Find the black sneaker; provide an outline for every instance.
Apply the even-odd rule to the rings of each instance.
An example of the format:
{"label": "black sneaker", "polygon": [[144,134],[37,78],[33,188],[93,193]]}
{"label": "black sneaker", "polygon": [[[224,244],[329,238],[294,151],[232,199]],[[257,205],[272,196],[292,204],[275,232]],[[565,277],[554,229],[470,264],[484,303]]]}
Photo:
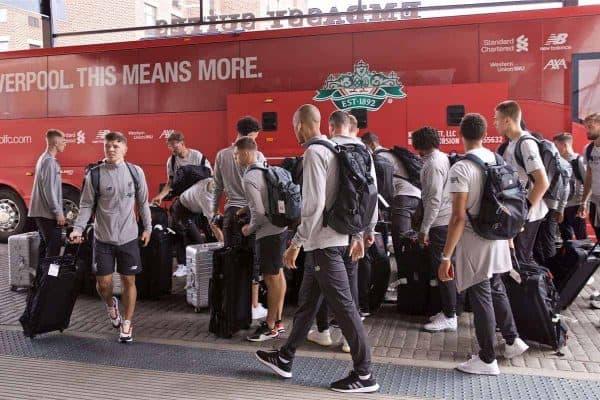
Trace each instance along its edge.
{"label": "black sneaker", "polygon": [[339,325],[336,319],[331,319],[329,325],[334,328],[339,328]]}
{"label": "black sneaker", "polygon": [[379,390],[379,386],[376,382],[372,375],[369,379],[360,379],[358,375],[353,371],[351,371],[348,377],[332,383],[330,386],[331,390],[338,392],[349,393],[370,393],[375,392]]}
{"label": "black sneaker", "polygon": [[263,321],[259,327],[258,327],[253,335],[247,337],[248,341],[256,342],[260,342],[275,338],[280,334],[275,328],[273,329],[269,328],[267,322]]}
{"label": "black sneaker", "polygon": [[292,369],[292,361],[285,363],[281,360],[278,350],[268,351],[257,350],[256,355],[257,359],[263,364],[268,367],[281,377],[286,378],[291,378],[292,376],[291,367]]}

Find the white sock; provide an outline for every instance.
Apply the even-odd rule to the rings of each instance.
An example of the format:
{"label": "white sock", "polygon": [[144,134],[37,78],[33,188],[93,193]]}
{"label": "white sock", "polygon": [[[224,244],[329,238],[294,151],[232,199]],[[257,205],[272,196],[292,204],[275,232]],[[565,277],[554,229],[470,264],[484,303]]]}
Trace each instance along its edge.
{"label": "white sock", "polygon": [[370,379],[371,375],[372,374],[367,374],[369,375],[361,376],[359,374],[359,379],[362,380],[366,380]]}

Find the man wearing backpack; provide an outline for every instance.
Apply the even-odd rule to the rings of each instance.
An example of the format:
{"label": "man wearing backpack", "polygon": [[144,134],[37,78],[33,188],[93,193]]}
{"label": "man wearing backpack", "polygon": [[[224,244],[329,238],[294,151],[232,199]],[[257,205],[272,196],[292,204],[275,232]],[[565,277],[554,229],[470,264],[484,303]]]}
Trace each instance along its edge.
{"label": "man wearing backpack", "polygon": [[343,334],[349,342],[354,367],[349,376],[331,384],[331,390],[350,393],[378,391],[379,387],[371,371],[371,358],[370,349],[359,313],[353,301],[345,265],[342,258],[348,253],[357,260],[362,254],[362,238],[354,236],[351,240],[347,233],[341,233],[333,229],[330,223],[324,224],[324,211],[330,210],[337,199],[337,195],[340,190],[338,182],[342,176],[342,169],[332,149],[333,143],[320,133],[320,112],[314,105],[303,105],[294,113],[293,126],[298,142],[304,147],[302,201],[302,218],[291,245],[284,254],[284,263],[287,268],[296,268],[295,261],[302,246],[305,251],[304,277],[299,297],[300,303],[294,317],[293,328],[285,345],[278,350],[270,351],[257,351],[256,355],[259,361],[283,378],[291,378],[293,360],[297,349],[304,341],[323,298],[327,301],[337,319]]}
{"label": "man wearing backpack", "polygon": [[[142,271],[138,233],[138,226],[134,212],[136,204],[143,226],[141,240],[144,247],[148,244],[152,230],[147,187],[143,170],[138,166],[126,162],[124,158],[127,151],[127,138],[119,132],[110,132],[105,135],[104,144],[106,162],[92,169],[86,176],[80,203],[79,214],[70,237],[76,244],[81,242],[82,234],[91,216],[95,213],[93,246],[97,284],[97,290],[105,303],[107,312],[112,326],[119,329],[119,340],[124,343],[132,341],[132,321],[137,295],[134,276]],[[119,313],[119,301],[113,295],[112,275],[116,264],[116,271],[121,275],[122,291],[121,299],[124,306],[123,316]],[[96,173],[97,181],[92,177]]]}
{"label": "man wearing backpack", "polygon": [[39,158],[36,165],[28,217],[33,218],[44,241],[46,257],[58,256],[61,248],[61,231],[66,222],[63,209],[61,169],[55,155],[65,150],[66,144],[63,132],[51,128],[45,133],[46,143],[46,150]]}
{"label": "man wearing backpack", "polygon": [[590,222],[594,228],[596,237],[600,239],[600,212],[597,211],[600,206],[600,113],[594,113],[587,116],[584,120],[584,124],[587,130],[587,138],[591,141],[584,149],[585,160],[587,167],[584,183],[584,192],[582,197],[582,201],[579,207],[578,214],[581,218],[586,218],[589,212]]}
{"label": "man wearing backpack", "polygon": [[569,162],[573,171],[570,183],[572,195],[565,208],[563,221],[559,224],[559,228],[562,240],[565,241],[574,239],[582,240],[587,238],[586,227],[585,220],[577,216],[577,212],[580,204],[582,204],[582,200],[584,189],[584,181],[586,173],[586,165],[584,157],[576,153],[573,148],[573,136],[566,132],[555,135],[553,140],[562,158]]}
{"label": "man wearing backpack", "polygon": [[573,137],[571,133],[565,132],[554,136],[553,141],[561,156],[565,161],[569,163],[572,171],[571,178],[569,184],[570,188],[569,199],[565,208],[563,221],[559,226],[563,240],[572,240],[574,236],[577,240],[587,238],[585,224],[585,220],[577,216],[578,207],[582,202],[587,165],[585,159],[585,155],[576,153],[573,147]]}
{"label": "man wearing backpack", "polygon": [[[528,221],[525,225],[524,230],[513,239],[517,261],[524,264],[535,264],[533,257],[533,249],[538,230],[548,211],[548,207],[542,199],[549,186],[548,179],[543,161],[541,157],[537,142],[530,134],[522,130],[520,126],[521,118],[521,108],[515,101],[508,100],[498,104],[495,109],[494,123],[498,132],[509,140],[505,150],[501,155],[518,173],[520,179],[524,186],[528,188],[527,198],[529,206]],[[518,161],[516,153],[521,155]]]}
{"label": "man wearing backpack", "polygon": [[[180,132],[174,131],[167,137],[167,146],[171,154],[166,163],[167,173],[167,182],[162,189],[159,194],[152,199],[152,203],[159,206],[162,201],[171,191],[177,171],[181,167],[189,165],[202,166],[211,170],[210,162],[200,151],[186,147],[184,135]],[[177,269],[172,275],[176,277],[185,277],[188,273],[188,268],[186,265],[186,246],[192,244],[200,242],[200,233],[193,219],[193,213],[178,199],[172,204],[171,211],[174,223],[173,228],[180,238],[176,241]],[[179,195],[181,198],[189,189]]]}
{"label": "man wearing backpack", "polygon": [[[487,125],[485,120],[480,114],[465,114],[460,125],[460,134],[463,140],[467,158],[456,162],[451,168],[449,174],[449,190],[452,195],[452,213],[449,223],[447,240],[442,252],[438,274],[441,281],[456,280],[456,286],[459,291],[467,291],[473,310],[475,329],[480,352],[456,368],[463,372],[473,374],[498,375],[500,372],[497,364],[495,349],[496,325],[500,328],[506,341],[503,356],[508,359],[522,354],[528,347],[518,336],[509,301],[500,275],[510,270],[512,266],[508,240],[487,240],[475,232],[472,219],[466,216],[476,217],[480,214],[486,182],[486,174],[483,168],[468,157],[473,157],[480,162],[495,166],[501,158],[483,147],[483,140],[486,135]],[[451,260],[453,253],[455,258],[454,267]],[[523,215],[526,210],[523,204]]]}
{"label": "man wearing backpack", "polygon": [[[248,204],[243,187],[243,176],[246,168],[238,165],[235,159],[235,142],[229,146],[219,151],[216,156],[213,177],[215,185],[213,208],[214,219],[222,215],[219,211],[219,204],[223,193],[225,193],[226,199],[223,218],[223,234],[225,247],[242,246],[243,236],[239,219],[246,213]],[[236,127],[238,134],[236,140],[246,136],[256,140],[261,129],[259,122],[251,116],[246,116],[239,119]],[[259,286],[258,282],[259,276],[258,265],[254,265],[254,283],[252,287],[252,319],[257,320],[266,317],[268,311],[258,302]],[[265,157],[261,152],[257,150],[257,162],[265,162]],[[251,242],[248,247],[254,248]]]}
{"label": "man wearing backpack", "polygon": [[[350,131],[352,125],[350,117],[347,113],[338,110],[333,112],[329,118],[329,134],[330,140],[339,145],[360,146],[365,149],[365,146],[360,139],[351,136]],[[308,340],[324,346],[328,346],[332,344],[329,328],[329,309],[326,301],[323,301],[317,315],[317,331],[310,331],[307,337]],[[347,253],[344,257],[344,262],[348,276],[353,301],[357,307],[359,306],[358,287],[358,261],[353,260]],[[374,229],[378,219],[377,208],[375,208],[368,227],[364,234],[365,244],[367,248],[373,244],[374,238]],[[342,351],[347,353],[351,351],[347,340],[343,337]],[[373,164],[371,164],[371,177],[376,183],[377,179]]]}
{"label": "man wearing backpack", "polygon": [[[418,236],[421,246],[426,247],[430,255],[431,265],[431,270],[437,278],[437,269],[441,261],[440,257],[445,244],[448,231],[448,224],[452,210],[451,200],[447,185],[450,166],[448,155],[439,150],[440,139],[437,130],[431,127],[424,127],[412,133],[412,144],[424,160],[424,164],[421,173],[421,179],[423,210],[423,217]],[[448,281],[439,281],[439,288],[442,307],[442,311],[431,318],[429,323],[425,324],[424,329],[431,332],[444,331],[455,331],[457,327],[456,307],[457,299],[457,294],[454,280]]]}
{"label": "man wearing backpack", "polygon": [[286,288],[286,283],[283,271],[283,254],[285,250],[287,235],[287,227],[280,227],[273,224],[267,216],[269,209],[269,190],[264,171],[264,162],[257,162],[257,146],[255,140],[246,136],[237,140],[235,144],[235,156],[238,164],[246,169],[243,179],[243,185],[251,216],[250,222],[242,227],[242,232],[245,237],[256,233],[255,257],[260,267],[260,271],[267,287],[267,315],[266,320],[262,322],[253,335],[248,336],[247,340],[256,342],[268,340],[277,337],[283,331],[282,316],[283,306]]}

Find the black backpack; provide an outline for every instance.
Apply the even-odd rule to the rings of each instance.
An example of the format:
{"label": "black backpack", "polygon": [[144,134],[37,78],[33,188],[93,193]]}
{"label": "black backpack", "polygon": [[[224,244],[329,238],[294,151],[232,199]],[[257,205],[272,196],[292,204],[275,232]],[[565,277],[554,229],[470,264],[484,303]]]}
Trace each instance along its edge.
{"label": "black backpack", "polygon": [[373,160],[377,178],[377,188],[379,193],[389,205],[392,202],[394,195],[393,176],[394,178],[394,164],[387,158],[380,154],[389,150],[379,149],[373,153]]}
{"label": "black backpack", "polygon": [[518,174],[513,167],[506,163],[501,156],[495,153],[496,165],[490,165],[482,161],[479,157],[467,153],[463,158],[471,161],[477,165],[484,171],[485,179],[480,211],[478,216],[472,216],[467,213],[471,225],[476,233],[485,239],[492,240],[501,240],[512,239],[521,231],[527,220],[528,209],[525,190],[519,179]]}
{"label": "black backpack", "polygon": [[575,159],[571,160],[570,162],[572,169],[573,172],[572,177],[578,181],[583,184],[585,179],[585,177],[581,174],[581,170],[579,168],[579,161],[581,157],[581,156],[578,155]]}
{"label": "black backpack", "polygon": [[[88,165],[89,169],[90,179],[92,186],[94,190],[94,202],[92,210],[93,214],[95,213],[100,195],[100,167],[105,161],[101,161],[92,166],[92,164]],[[137,170],[134,165],[124,161],[131,175],[134,185],[136,195],[138,194],[140,189],[139,182],[140,179]]]}
{"label": "black backpack", "polygon": [[301,187],[303,178],[303,166],[302,162],[303,158],[301,155],[297,157],[291,157],[285,158],[282,162],[281,167],[289,172],[290,172],[293,182]]}
{"label": "black backpack", "polygon": [[336,145],[326,140],[316,140],[309,145],[319,144],[324,146],[334,153],[338,161],[339,173],[336,197],[330,209],[324,211],[323,226],[330,227],[339,233],[352,235],[364,231],[368,226],[378,201],[376,183],[371,174],[371,157],[365,145],[359,144]]}
{"label": "black backpack", "polygon": [[268,166],[264,167],[252,166],[247,171],[254,170],[254,169],[263,171],[267,185],[268,197],[268,204],[265,205],[266,216],[273,225],[280,227],[285,227],[295,225],[301,217],[301,187],[293,182],[291,174],[285,169],[280,167]]}
{"label": "black backpack", "polygon": [[176,163],[175,156],[171,156],[170,160],[171,166],[171,170],[174,171],[174,175],[171,181],[171,191],[174,196],[178,196],[196,183],[211,176],[211,172],[210,168],[206,166],[206,158],[203,154],[200,165],[184,165],[176,169]]}
{"label": "black backpack", "polygon": [[404,177],[396,174],[393,176],[407,181],[414,186],[421,189],[420,175],[423,165],[423,160],[409,150],[403,147],[394,146],[390,151],[399,159],[407,171],[408,177]]}
{"label": "black backpack", "polygon": [[[561,158],[560,153],[556,152],[551,142],[545,139],[540,140],[530,135],[523,135],[516,141],[515,152],[515,158],[519,166],[525,169],[525,166],[521,149],[521,144],[523,140],[532,140],[537,143],[540,155],[545,167],[549,182],[549,186],[543,197],[544,199],[553,200],[561,200],[566,190],[569,190],[571,175],[567,168],[561,162]],[[498,148],[499,153],[503,155],[509,142],[507,142]]]}

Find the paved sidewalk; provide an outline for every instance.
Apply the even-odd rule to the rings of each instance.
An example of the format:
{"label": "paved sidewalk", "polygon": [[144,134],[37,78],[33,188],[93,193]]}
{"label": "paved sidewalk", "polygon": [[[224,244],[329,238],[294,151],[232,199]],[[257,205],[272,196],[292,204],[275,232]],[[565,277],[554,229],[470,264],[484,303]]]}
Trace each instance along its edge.
{"label": "paved sidewalk", "polygon": [[[458,332],[431,334],[420,330],[424,318],[402,316],[395,313],[393,305],[387,305],[376,315],[366,319],[365,324],[375,361],[406,365],[419,365],[446,368],[452,367],[467,359],[469,355],[477,352],[472,316],[464,313],[459,319]],[[499,359],[501,370],[506,371],[553,376],[564,375],[586,379],[600,379],[600,335],[597,328],[600,311],[590,310],[587,298],[593,289],[598,289],[599,276],[593,288],[588,286],[565,315],[571,319],[566,322],[570,329],[568,343],[563,356],[559,357],[549,348],[531,343],[531,349],[522,356],[511,360]],[[163,339],[176,340],[191,344],[199,343],[208,346],[251,350],[279,346],[285,341],[286,334],[275,340],[256,344],[247,342],[244,337],[250,332],[240,332],[231,339],[219,339],[208,333],[209,316],[207,312],[196,314],[186,303],[182,290],[184,281],[175,282],[180,292],[159,301],[139,301],[134,320],[136,338],[142,338],[146,340]],[[106,320],[104,309],[99,299],[83,296],[79,296],[68,332],[116,336]],[[0,329],[18,329],[18,319],[25,305],[25,294],[12,292],[8,289],[7,245],[0,245]],[[339,345],[327,349],[308,342],[300,354],[316,355],[320,357],[349,359],[347,355],[341,353]],[[285,321],[286,327],[291,327],[292,309],[287,309]],[[339,332],[334,337],[339,340]]]}

